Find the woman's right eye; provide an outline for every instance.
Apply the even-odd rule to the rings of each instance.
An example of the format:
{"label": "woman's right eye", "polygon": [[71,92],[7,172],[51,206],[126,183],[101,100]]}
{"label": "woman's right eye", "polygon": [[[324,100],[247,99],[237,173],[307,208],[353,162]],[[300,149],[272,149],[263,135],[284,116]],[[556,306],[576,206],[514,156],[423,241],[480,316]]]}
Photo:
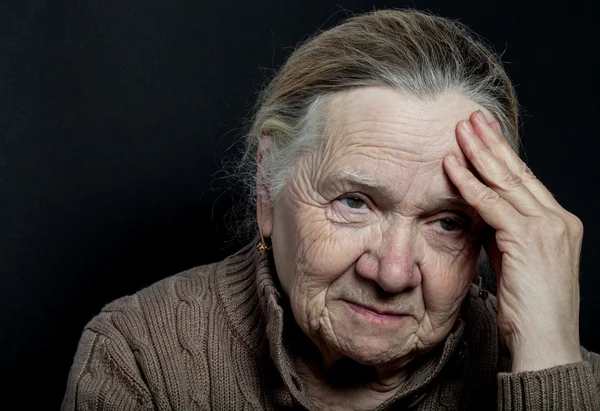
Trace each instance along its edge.
{"label": "woman's right eye", "polygon": [[341,202],[350,208],[355,209],[361,209],[366,207],[366,202],[360,198],[356,197],[345,197],[340,199]]}

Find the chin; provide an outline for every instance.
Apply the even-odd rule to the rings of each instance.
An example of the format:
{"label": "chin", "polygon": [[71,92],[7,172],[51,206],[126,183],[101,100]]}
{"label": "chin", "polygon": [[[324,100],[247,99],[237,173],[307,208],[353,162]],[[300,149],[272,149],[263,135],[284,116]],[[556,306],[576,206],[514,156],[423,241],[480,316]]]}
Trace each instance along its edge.
{"label": "chin", "polygon": [[341,351],[343,355],[361,364],[377,366],[398,362],[412,358],[413,352],[414,344],[409,344],[406,339],[394,338],[382,338],[382,336],[353,336],[349,342],[345,345]]}
{"label": "chin", "polygon": [[344,310],[331,310],[331,328],[322,336],[325,343],[342,357],[346,357],[364,365],[381,365],[399,362],[414,357],[418,342],[416,334],[418,327],[414,319],[408,316],[402,319],[394,318],[389,319],[373,318],[369,316],[358,315],[344,306]]}

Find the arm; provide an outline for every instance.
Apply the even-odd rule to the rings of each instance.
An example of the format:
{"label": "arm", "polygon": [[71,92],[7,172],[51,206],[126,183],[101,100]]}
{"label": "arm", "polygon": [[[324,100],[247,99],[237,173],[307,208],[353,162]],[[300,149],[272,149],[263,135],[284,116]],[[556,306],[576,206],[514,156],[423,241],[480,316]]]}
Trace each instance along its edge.
{"label": "arm", "polygon": [[499,373],[497,378],[498,386],[498,410],[600,410],[600,355],[589,352],[582,348],[580,352],[584,361],[561,365],[537,371],[526,371],[513,373],[503,372]]}
{"label": "arm", "polygon": [[579,258],[583,234],[583,226],[580,220],[563,208],[510,147],[502,135],[499,123],[488,121],[482,112],[477,112],[457,126],[457,140],[465,159],[450,155],[443,162],[446,172],[465,200],[473,206],[491,229],[489,237],[483,240],[497,275],[498,326],[510,351],[511,363],[510,373],[498,373],[498,409],[524,409],[599,410],[599,357],[579,348]]}
{"label": "arm", "polygon": [[86,328],[80,340],[68,380],[67,388],[62,405],[61,410],[68,411],[95,409],[118,410],[154,410],[152,397],[137,366],[134,354],[123,337],[114,327],[110,318],[110,313],[103,313],[94,318]]}

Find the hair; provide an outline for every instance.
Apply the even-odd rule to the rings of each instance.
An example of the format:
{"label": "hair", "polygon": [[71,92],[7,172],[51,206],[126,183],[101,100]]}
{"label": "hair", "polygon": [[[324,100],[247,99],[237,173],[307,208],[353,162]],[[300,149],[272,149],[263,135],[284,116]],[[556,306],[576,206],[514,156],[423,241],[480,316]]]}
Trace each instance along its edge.
{"label": "hair", "polygon": [[[298,47],[260,94],[245,139],[245,150],[236,171],[237,176],[245,188],[244,205],[247,214],[242,225],[246,233],[256,235],[256,200],[259,193],[264,201],[275,201],[284,188],[291,169],[300,150],[313,148],[320,142],[326,126],[326,103],[333,94],[359,87],[388,87],[410,93],[422,99],[434,99],[449,91],[457,91],[488,110],[499,122],[506,138],[515,151],[519,151],[518,120],[518,104],[514,89],[500,59],[482,39],[460,22],[414,10],[380,10],[349,18],[333,28],[315,34]],[[260,156],[260,180],[257,185],[257,157]]]}

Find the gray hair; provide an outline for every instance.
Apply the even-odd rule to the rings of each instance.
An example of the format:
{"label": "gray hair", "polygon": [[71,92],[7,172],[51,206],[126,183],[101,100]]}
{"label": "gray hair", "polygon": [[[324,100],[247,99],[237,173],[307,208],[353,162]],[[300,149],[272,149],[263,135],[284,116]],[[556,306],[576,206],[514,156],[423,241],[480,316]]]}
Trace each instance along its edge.
{"label": "gray hair", "polygon": [[[500,59],[476,34],[459,22],[413,10],[380,10],[350,18],[328,30],[315,34],[294,51],[280,70],[260,94],[245,142],[245,151],[236,173],[245,188],[245,228],[247,233],[256,233],[256,198],[259,193],[265,201],[275,201],[283,190],[294,162],[300,151],[315,148],[324,133],[326,124],[326,103],[333,94],[353,88],[374,86],[395,88],[410,93],[422,99],[433,99],[450,90],[457,91],[488,110],[499,122],[506,138],[517,153],[519,148],[518,123],[518,104],[513,87]],[[260,164],[261,180],[257,186],[257,156],[260,149],[262,158]]]}

